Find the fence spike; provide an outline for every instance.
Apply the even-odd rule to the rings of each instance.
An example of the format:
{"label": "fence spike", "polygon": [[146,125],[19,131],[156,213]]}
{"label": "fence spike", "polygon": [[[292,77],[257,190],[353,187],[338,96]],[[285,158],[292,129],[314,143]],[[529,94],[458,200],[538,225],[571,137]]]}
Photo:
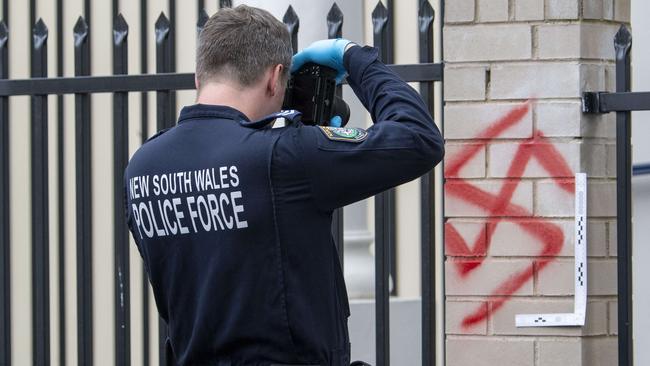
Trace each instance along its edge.
{"label": "fence spike", "polygon": [[219,3],[219,7],[222,8],[231,8],[232,6],[232,0],[220,0]]}
{"label": "fence spike", "polygon": [[33,28],[33,36],[34,48],[40,48],[46,40],[48,36],[48,29],[41,17],[40,17],[35,24]]}
{"label": "fence spike", "polygon": [[328,38],[338,38],[342,36],[342,26],[344,18],[343,13],[336,3],[335,1],[332,6],[327,15]]}
{"label": "fence spike", "polygon": [[389,18],[389,11],[380,0],[372,13],[373,35],[373,44],[379,51],[379,56],[381,61],[387,63],[391,63],[390,46],[391,46],[388,32],[389,32],[388,24]]}
{"label": "fence spike", "polygon": [[428,0],[425,0],[420,3],[420,7],[418,12],[419,32],[423,33],[427,32],[432,25],[435,18],[435,12]]}
{"label": "fence spike", "polygon": [[285,13],[283,17],[283,22],[286,26],[290,34],[291,37],[292,47],[295,54],[297,51],[297,35],[299,27],[299,19],[295,11],[291,5],[290,5]]}
{"label": "fence spike", "polygon": [[114,42],[117,46],[117,44],[121,44],[128,35],[129,27],[122,14],[120,13],[117,17],[115,21],[113,31]]}
{"label": "fence spike", "polygon": [[286,25],[289,30],[290,34],[295,27],[296,30],[299,26],[299,19],[293,7],[290,5],[285,13],[283,17],[283,21]]}
{"label": "fence spike", "polygon": [[9,31],[5,21],[3,20],[1,21],[0,22],[0,47],[4,47],[8,41]]}
{"label": "fence spike", "polygon": [[204,8],[199,11],[197,23],[197,34],[201,34],[200,33],[204,27],[209,18],[209,16]]}
{"label": "fence spike", "polygon": [[374,33],[380,33],[387,24],[388,20],[388,10],[384,5],[381,0],[379,0],[377,5],[374,9],[371,15],[372,16],[373,30]]}
{"label": "fence spike", "polygon": [[84,43],[87,38],[89,29],[88,25],[83,16],[79,16],[79,17],[73,29],[74,43],[75,47],[77,47],[81,44]]}
{"label": "fence spike", "polygon": [[632,36],[630,32],[627,27],[623,23],[619,29],[615,36],[614,43],[617,53],[620,51],[626,51],[631,47],[632,41]]}
{"label": "fence spike", "polygon": [[166,13],[161,11],[159,17],[158,15],[158,20],[156,20],[155,28],[156,30],[156,43],[162,42],[167,36],[169,33],[169,25],[170,27],[169,20],[165,15],[165,14]]}

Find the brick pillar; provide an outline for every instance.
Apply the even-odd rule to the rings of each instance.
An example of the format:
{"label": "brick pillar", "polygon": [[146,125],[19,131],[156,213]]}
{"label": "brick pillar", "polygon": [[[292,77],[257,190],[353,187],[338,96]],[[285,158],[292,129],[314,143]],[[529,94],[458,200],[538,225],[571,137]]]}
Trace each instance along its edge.
{"label": "brick pillar", "polygon": [[[617,361],[616,316],[616,239],[615,134],[614,115],[588,116],[581,113],[580,97],[583,91],[614,90],[614,35],[621,23],[629,23],[629,0],[449,0],[445,2],[444,36],[445,84],[445,132],[447,155],[445,159],[446,341],[447,366],[513,365],[522,366],[616,365]],[[588,301],[586,325],[582,327],[516,328],[515,314],[573,312],[574,175],[577,171],[588,173]]]}

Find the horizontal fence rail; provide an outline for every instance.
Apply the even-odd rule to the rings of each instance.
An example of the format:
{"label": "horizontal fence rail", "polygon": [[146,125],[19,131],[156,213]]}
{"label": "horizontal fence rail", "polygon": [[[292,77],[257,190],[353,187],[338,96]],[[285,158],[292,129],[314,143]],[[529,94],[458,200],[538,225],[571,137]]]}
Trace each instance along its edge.
{"label": "horizontal fence rail", "polygon": [[633,166],[633,175],[637,176],[644,175],[650,175],[650,163],[645,163],[647,164],[638,164]]}
{"label": "horizontal fence rail", "polygon": [[[160,73],[158,74],[90,76],[0,80],[0,96],[37,95],[47,94],[51,95],[85,93],[141,92],[165,90],[190,90],[195,89],[194,73]],[[442,65],[437,63],[387,65],[406,82],[433,82],[442,81]]]}
{"label": "horizontal fence rail", "polygon": [[[78,18],[73,28],[74,77],[63,77],[63,0],[57,0],[56,77],[47,77],[48,28],[41,19],[36,19],[35,1],[29,3],[34,27],[31,31],[30,79],[9,79],[9,30],[6,21],[0,21],[0,211],[0,365],[17,364],[12,358],[10,282],[11,276],[10,196],[10,131],[9,100],[15,96],[30,96],[30,173],[31,221],[31,291],[32,359],[34,364],[47,365],[53,362],[51,346],[57,348],[58,363],[65,364],[70,358],[65,341],[71,342],[66,325],[66,292],[76,296],[76,357],[79,364],[92,365],[97,357],[95,349],[98,327],[94,322],[101,305],[93,303],[94,291],[111,291],[114,309],[113,336],[115,364],[151,366],[151,355],[158,354],[160,366],[168,363],[167,326],[160,318],[158,322],[159,333],[151,338],[150,327],[157,322],[149,317],[149,285],[147,275],[143,272],[142,308],[131,309],[129,234],[125,222],[122,173],[127,165],[129,153],[129,93],[140,93],[140,127],[142,134],[137,143],[142,145],[148,136],[150,111],[149,92],[155,92],[155,130],[174,127],[176,117],[176,91],[196,89],[194,73],[176,73],[176,17],[177,1],[169,0],[169,19],[163,12],[158,16],[153,27],[149,23],[148,1],[140,1],[140,47],[146,50],[150,41],[155,41],[155,73],[149,74],[147,52],[141,52],[139,74],[129,74],[128,40],[130,27],[120,13],[117,0],[112,1],[112,75],[91,75],[91,48],[91,43],[90,0],[84,0],[84,16]],[[383,62],[406,82],[420,82],[420,94],[433,115],[435,100],[433,84],[443,80],[443,64],[434,62],[433,9],[428,1],[421,1],[417,16],[419,28],[419,64],[393,64],[394,48],[393,0],[377,3],[372,13],[373,41]],[[389,366],[390,360],[389,297],[396,294],[396,195],[393,189],[375,196],[375,246],[376,366]],[[421,204],[422,366],[435,365],[435,307],[434,266],[435,257],[434,192],[435,175],[432,170],[421,178],[422,196]],[[112,191],[93,193],[93,178],[92,111],[91,94],[112,93],[112,150],[101,153],[110,154],[112,163]],[[112,221],[113,288],[93,287],[93,244],[93,200],[98,194],[110,196]],[[49,167],[48,130],[48,95],[57,95],[56,134],[56,173]],[[51,314],[59,323],[56,343],[50,341],[50,266],[56,267],[59,312]],[[324,17],[326,36],[331,39],[343,36],[344,14],[335,2]],[[64,95],[74,95],[74,141],[64,141]],[[332,235],[338,251],[341,267],[344,261],[343,209],[333,214]],[[294,52],[298,51],[299,16],[291,5],[282,18],[290,34]],[[134,359],[132,345],[132,319],[137,319],[142,329],[142,359]],[[74,263],[66,263],[65,215],[74,217],[74,234],[67,247],[75,253]],[[58,225],[56,239],[58,256],[56,263],[50,263],[50,219]],[[197,0],[196,34],[200,33],[208,18],[204,0]],[[66,284],[65,266],[75,265],[76,273],[72,286]],[[50,180],[57,182],[57,199],[50,203]],[[74,162],[65,161],[65,143],[72,146]],[[68,165],[74,173],[74,182],[67,181],[64,169]],[[219,0],[219,7],[231,7],[232,1]],[[75,200],[72,209],[66,206],[66,198]],[[66,194],[65,185],[75,188]],[[340,85],[336,91],[340,97],[343,91]],[[49,213],[60,216],[55,221]],[[159,344],[150,344],[156,337]],[[57,205],[50,211],[49,204]]]}

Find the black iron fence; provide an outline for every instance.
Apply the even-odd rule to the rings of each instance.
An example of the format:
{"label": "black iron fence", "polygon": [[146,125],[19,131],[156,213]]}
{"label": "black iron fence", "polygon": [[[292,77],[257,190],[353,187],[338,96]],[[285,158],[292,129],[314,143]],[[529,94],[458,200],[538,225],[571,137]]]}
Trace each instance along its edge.
{"label": "black iron fence", "polygon": [[[113,192],[100,192],[113,197],[114,233],[115,360],[120,365],[137,364],[150,365],[149,350],[148,281],[144,275],[142,318],[143,332],[143,360],[132,360],[130,346],[131,328],[129,272],[129,235],[125,225],[122,196],[122,175],[128,159],[129,93],[141,93],[141,115],[142,141],[146,138],[148,114],[147,92],[156,92],[156,125],[159,130],[174,125],[176,114],[175,91],[194,89],[194,75],[190,73],[175,73],[175,0],[170,0],[170,19],[162,12],[155,24],[156,74],[148,74],[146,52],[142,52],[140,74],[128,74],[128,23],[117,12],[117,1],[113,1],[113,75],[90,76],[90,29],[88,21],[90,2],[85,0],[85,16],[79,18],[74,27],[74,77],[63,77],[62,56],[57,59],[57,77],[47,77],[48,28],[41,19],[33,23],[31,50],[31,79],[9,79],[9,34],[6,20],[0,24],[0,155],[0,364],[11,365],[11,352],[10,261],[10,185],[9,98],[21,95],[31,97],[31,182],[24,182],[31,186],[32,308],[32,348],[34,365],[50,364],[50,264],[59,268],[58,286],[60,329],[58,346],[59,364],[66,365],[65,291],[77,291],[77,347],[79,364],[93,365],[93,291],[105,290],[92,287],[92,197],[99,192],[92,192],[91,93],[113,93]],[[433,63],[433,31],[434,11],[428,1],[421,1],[418,12],[419,64],[393,65],[393,39],[392,0],[384,4],[380,1],[372,13],[374,45],[379,48],[382,59],[407,82],[420,82],[420,92],[433,115],[434,107],[434,82],[442,81],[442,65]],[[395,193],[391,190],[375,197],[376,321],[376,366],[389,365],[389,273],[395,274]],[[421,178],[422,338],[422,366],[435,364],[434,217],[434,171]],[[63,150],[65,145],[63,127],[63,98],[64,94],[74,94],[75,136],[75,199],[77,288],[70,290],[64,281],[65,255],[65,200],[63,187],[67,184],[63,172],[66,163]],[[48,95],[57,95],[57,169],[58,195],[56,211],[58,216],[58,263],[49,263],[50,240],[49,179],[53,175],[48,166]],[[326,17],[327,34],[329,38],[342,35],[343,14],[335,3]],[[297,49],[299,17],[290,6],[283,19],[291,34],[294,53]],[[343,264],[343,213],[341,209],[334,215],[333,234]],[[147,1],[141,1],[141,47],[146,50]],[[164,342],[167,326],[160,320],[159,351],[161,365],[165,363]],[[57,49],[64,47],[61,36],[62,3],[57,2]],[[197,16],[197,32],[201,30],[209,17],[203,9]],[[4,14],[8,14],[8,0],[3,3]],[[220,6],[230,6],[230,1],[221,0]],[[198,0],[198,9],[204,8],[204,1]]]}
{"label": "black iron fence", "polygon": [[[616,34],[614,42],[616,54],[616,92],[588,92],[583,94],[583,111],[587,113],[603,113],[616,112],[617,219],[618,305],[618,357],[620,366],[631,366],[633,362],[632,270],[632,214],[631,183],[633,170],[632,159],[631,132],[631,111],[650,110],[650,92],[630,92],[631,84],[630,80],[631,64],[630,54],[632,42],[632,37],[627,27],[623,25]],[[634,174],[650,174],[650,164],[634,166]]]}

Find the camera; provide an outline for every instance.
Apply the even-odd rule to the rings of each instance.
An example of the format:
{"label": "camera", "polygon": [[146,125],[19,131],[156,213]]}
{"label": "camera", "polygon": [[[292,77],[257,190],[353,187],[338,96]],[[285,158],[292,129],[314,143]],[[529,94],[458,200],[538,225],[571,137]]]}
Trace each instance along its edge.
{"label": "camera", "polygon": [[307,63],[290,76],[283,104],[282,109],[292,109],[297,110],[302,113],[302,122],[306,124],[325,126],[329,125],[331,118],[338,115],[342,120],[341,127],[345,126],[349,120],[350,116],[350,112],[349,107],[343,99],[336,95],[336,79],[337,71],[331,68],[313,63]]}

